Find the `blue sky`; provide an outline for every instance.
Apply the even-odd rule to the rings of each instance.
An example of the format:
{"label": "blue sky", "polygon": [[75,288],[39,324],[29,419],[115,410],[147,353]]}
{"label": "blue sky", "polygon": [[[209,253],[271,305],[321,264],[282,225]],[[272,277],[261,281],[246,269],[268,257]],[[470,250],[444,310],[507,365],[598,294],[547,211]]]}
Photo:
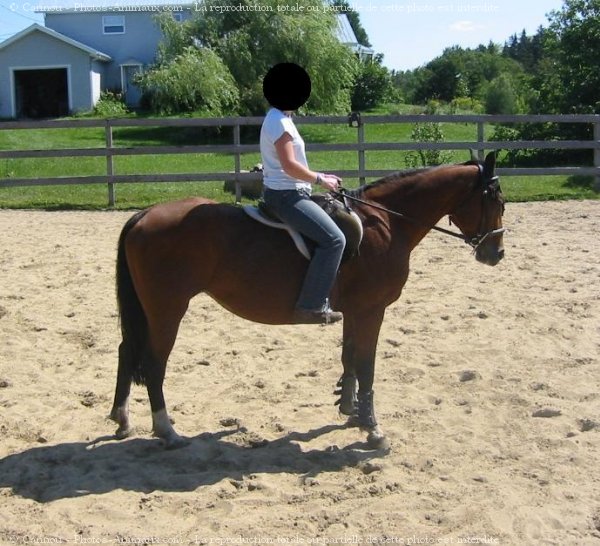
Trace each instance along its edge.
{"label": "blue sky", "polygon": [[401,70],[413,69],[426,63],[441,54],[445,48],[455,45],[474,47],[491,41],[502,44],[514,33],[520,34],[523,29],[530,35],[535,33],[540,25],[547,27],[549,23],[546,15],[553,10],[559,10],[564,5],[562,0],[385,0],[352,0],[351,5],[356,7],[375,51],[384,53],[384,64],[390,68]]}
{"label": "blue sky", "polygon": [[[512,34],[526,30],[528,34],[534,34],[539,26],[548,26],[547,15],[550,11],[560,9],[563,4],[563,0],[349,0],[350,4],[359,14],[376,52],[384,54],[384,64],[389,68],[399,70],[413,69],[426,63],[442,53],[445,48],[454,45],[473,47],[493,41],[502,44]],[[35,22],[43,23],[43,15],[34,12],[36,8],[43,6],[58,6],[72,8],[77,6],[151,4],[151,0],[0,0],[0,42]],[[181,3],[191,3],[185,0]]]}

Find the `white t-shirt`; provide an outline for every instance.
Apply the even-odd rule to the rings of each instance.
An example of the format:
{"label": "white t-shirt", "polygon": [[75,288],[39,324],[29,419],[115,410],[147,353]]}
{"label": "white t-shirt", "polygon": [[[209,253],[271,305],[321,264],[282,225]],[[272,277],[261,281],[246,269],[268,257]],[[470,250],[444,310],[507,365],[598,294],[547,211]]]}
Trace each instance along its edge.
{"label": "white t-shirt", "polygon": [[295,159],[304,166],[308,167],[305,151],[305,146],[304,142],[291,118],[280,110],[273,108],[268,111],[262,126],[260,136],[260,148],[263,166],[263,181],[266,188],[277,190],[307,189],[309,192],[313,189],[311,184],[292,177],[286,174],[281,165],[274,143],[286,132],[291,136]]}

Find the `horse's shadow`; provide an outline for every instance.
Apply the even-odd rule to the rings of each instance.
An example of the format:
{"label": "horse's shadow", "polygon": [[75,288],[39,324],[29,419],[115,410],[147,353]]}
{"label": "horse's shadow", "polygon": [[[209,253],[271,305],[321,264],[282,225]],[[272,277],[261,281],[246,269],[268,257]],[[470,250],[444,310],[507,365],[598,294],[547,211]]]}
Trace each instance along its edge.
{"label": "horse's shadow", "polygon": [[58,499],[105,493],[119,489],[148,493],[155,491],[192,491],[201,486],[214,484],[224,480],[243,480],[245,476],[262,473],[290,473],[299,475],[300,479],[315,476],[322,472],[337,471],[383,455],[381,451],[368,450],[366,444],[356,443],[340,449],[335,446],[322,450],[318,449],[303,451],[299,443],[308,442],[332,431],[343,429],[346,425],[328,425],[304,433],[292,432],[267,444],[238,442],[240,430],[235,429],[203,434],[192,438],[188,447],[172,451],[165,450],[158,439],[136,438],[119,442],[108,436],[89,442],[66,443],[32,448],[0,459],[0,487],[11,488],[14,494],[41,502],[50,502]]}

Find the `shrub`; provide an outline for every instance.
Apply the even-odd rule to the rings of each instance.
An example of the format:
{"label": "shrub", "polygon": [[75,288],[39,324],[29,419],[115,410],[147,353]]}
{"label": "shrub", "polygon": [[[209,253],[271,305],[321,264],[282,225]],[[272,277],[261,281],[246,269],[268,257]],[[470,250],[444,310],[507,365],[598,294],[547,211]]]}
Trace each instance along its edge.
{"label": "shrub", "polygon": [[[405,160],[407,167],[414,168],[439,165],[451,162],[452,157],[449,151],[443,150],[430,150],[424,149],[422,150],[412,151],[407,154]],[[416,142],[444,142],[444,135],[440,123],[416,123],[411,134],[411,139]]]}
{"label": "shrub", "polygon": [[122,94],[109,91],[105,91],[101,93],[100,98],[94,107],[93,111],[93,115],[105,118],[112,118],[123,117],[129,114],[127,107],[123,101]]}

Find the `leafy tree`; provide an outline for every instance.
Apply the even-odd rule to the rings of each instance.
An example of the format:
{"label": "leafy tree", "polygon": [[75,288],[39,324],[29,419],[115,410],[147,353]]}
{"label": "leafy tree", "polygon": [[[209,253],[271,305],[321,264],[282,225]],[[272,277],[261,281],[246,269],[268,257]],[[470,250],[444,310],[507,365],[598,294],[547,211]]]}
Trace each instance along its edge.
{"label": "leafy tree", "polygon": [[403,77],[404,82],[408,82],[414,87],[411,95],[415,102],[425,103],[432,99],[450,102],[455,99],[465,97],[484,101],[490,83],[502,74],[509,74],[518,89],[528,87],[528,79],[521,66],[517,61],[502,55],[499,46],[491,43],[486,46],[482,45],[475,49],[466,49],[456,46],[445,50],[441,56],[431,61],[424,67],[417,69],[412,78]]}
{"label": "leafy tree", "polygon": [[549,99],[545,105],[548,111],[564,113],[571,112],[587,113],[600,112],[600,58],[597,53],[600,49],[600,0],[564,0],[564,5],[561,11],[553,11],[550,15],[550,25],[548,31],[548,37],[545,44],[547,55],[555,61],[555,70],[550,71],[547,65],[544,73],[547,90],[553,84],[559,83],[561,92],[549,94]]}
{"label": "leafy tree", "polygon": [[452,100],[457,94],[458,79],[461,73],[461,66],[456,56],[451,54],[449,50],[446,50],[443,55],[429,62],[425,67],[425,74],[415,92],[415,98],[417,102],[424,103],[432,99],[436,99],[446,101]]}
{"label": "leafy tree", "polygon": [[245,115],[263,114],[266,107],[262,91],[262,79],[271,66],[280,62],[294,62],[304,67],[312,78],[312,94],[303,110],[311,112],[347,112],[350,107],[350,94],[355,75],[357,61],[349,50],[337,40],[334,30],[337,21],[332,11],[325,9],[324,0],[262,0],[259,5],[253,0],[205,0],[198,5],[196,16],[191,26],[191,36],[198,42],[218,55],[231,73],[238,86],[240,98],[240,114]]}
{"label": "leafy tree", "polygon": [[161,114],[171,114],[185,112],[193,112],[208,116],[224,116],[236,111],[239,100],[238,91],[234,81],[227,68],[215,53],[205,48],[199,49],[189,45],[182,52],[141,75],[139,85],[144,92],[151,109]]}
{"label": "leafy tree", "polygon": [[[537,113],[563,114],[570,113],[600,113],[600,60],[597,53],[600,49],[600,0],[565,0],[561,10],[553,11],[549,16],[550,26],[545,29],[540,29],[534,38],[529,39],[521,35],[520,39],[511,39],[508,44],[509,53],[524,57],[526,63],[529,55],[527,48],[532,49],[533,63],[529,69],[533,76],[532,86],[538,91],[530,94],[530,111]],[[561,139],[570,140],[589,140],[592,136],[592,126],[584,124],[529,124],[513,127],[516,139],[531,140]],[[534,151],[514,151],[507,156],[515,164],[591,164],[593,153],[589,150],[538,150]],[[517,55],[518,45],[522,49]]]}
{"label": "leafy tree", "polygon": [[365,110],[370,109],[387,100],[395,98],[394,87],[392,83],[390,72],[382,64],[383,57],[380,55],[373,60],[360,62],[358,72],[352,92],[351,105],[353,110]]}

